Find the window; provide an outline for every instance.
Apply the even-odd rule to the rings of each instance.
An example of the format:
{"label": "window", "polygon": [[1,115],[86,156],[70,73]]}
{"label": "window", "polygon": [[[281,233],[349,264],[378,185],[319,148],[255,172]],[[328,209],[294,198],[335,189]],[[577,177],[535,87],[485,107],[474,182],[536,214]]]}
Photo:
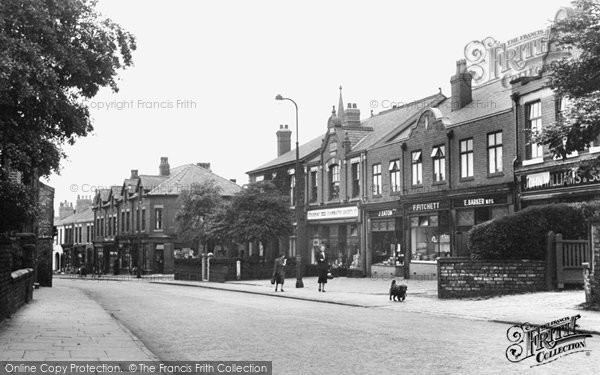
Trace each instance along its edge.
{"label": "window", "polygon": [[532,141],[532,136],[542,131],[541,104],[540,100],[536,102],[526,104],[525,108],[526,114],[526,130],[528,130],[528,135],[529,139],[528,144],[526,150],[526,159],[534,159],[543,157],[543,147]]}
{"label": "window", "polygon": [[381,164],[374,164],[372,167],[372,189],[373,195],[380,195],[381,193],[382,183],[381,168]]}
{"label": "window", "polygon": [[461,167],[460,174],[461,178],[468,178],[473,177],[473,139],[460,140],[460,151]]}
{"label": "window", "polygon": [[392,160],[389,165],[390,181],[390,187],[392,192],[399,192],[400,190],[400,161],[401,160],[397,159],[396,160]]}
{"label": "window", "polygon": [[155,229],[162,229],[162,208],[155,208]]}
{"label": "window", "polygon": [[100,222],[101,224],[101,236],[104,236],[105,232],[105,223],[104,218],[101,218]]}
{"label": "window", "polygon": [[329,196],[330,200],[339,198],[339,188],[340,174],[340,170],[338,165],[332,165],[329,169],[329,175],[330,187]]}
{"label": "window", "polygon": [[136,210],[136,219],[135,217],[136,225],[136,231],[140,232],[140,213],[139,206]]}
{"label": "window", "polygon": [[315,170],[310,172],[310,202],[316,202],[318,197],[318,186],[317,175],[317,171]]}
{"label": "window", "polygon": [[502,131],[494,133],[488,134],[488,173],[490,174],[501,173],[503,169],[502,158],[503,153],[502,150]]}
{"label": "window", "polygon": [[86,242],[89,243],[90,243],[90,231],[91,227],[88,223],[88,225],[86,225]]}
{"label": "window", "polygon": [[112,217],[109,217],[108,220],[108,236],[111,236],[112,232]]}
{"label": "window", "polygon": [[358,197],[360,193],[360,163],[354,163],[351,165],[352,175],[352,197]]}
{"label": "window", "polygon": [[141,231],[145,231],[146,227],[146,219],[145,208],[142,208],[141,213]]}
{"label": "window", "polygon": [[420,151],[415,151],[411,153],[412,157],[412,185],[420,185],[423,183],[422,178],[422,152]]}
{"label": "window", "polygon": [[130,225],[131,215],[130,211],[127,211],[126,214],[126,232],[129,232],[130,228]]}
{"label": "window", "polygon": [[441,182],[445,181],[445,173],[446,169],[445,162],[445,145],[438,145],[440,146],[433,147],[431,155],[433,162],[433,182]]}
{"label": "window", "polygon": [[118,226],[117,225],[117,221],[118,215],[114,214],[116,215],[113,215],[113,235],[117,235],[117,230]]}
{"label": "window", "polygon": [[290,204],[293,206],[297,205],[296,204],[296,188],[295,190],[296,182],[295,175],[290,175]]}
{"label": "window", "polygon": [[122,211],[121,216],[121,232],[125,232],[125,213],[126,212]]}

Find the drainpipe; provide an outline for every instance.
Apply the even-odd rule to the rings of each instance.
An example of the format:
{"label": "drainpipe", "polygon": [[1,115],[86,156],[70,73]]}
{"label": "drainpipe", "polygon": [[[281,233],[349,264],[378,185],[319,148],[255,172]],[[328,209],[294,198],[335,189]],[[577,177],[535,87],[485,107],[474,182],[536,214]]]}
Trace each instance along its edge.
{"label": "drainpipe", "polygon": [[520,194],[521,186],[518,178],[515,172],[520,160],[519,128],[519,107],[520,109],[519,100],[520,97],[518,93],[513,93],[511,97],[513,101],[514,114],[515,118],[515,147],[516,153],[515,157],[512,162],[513,172],[513,181],[514,185],[513,200],[514,210],[519,212],[520,208],[520,200],[518,197]]}
{"label": "drainpipe", "polygon": [[[451,249],[450,250],[450,254],[456,254],[455,246],[456,236],[457,236],[453,213],[455,214],[454,208],[451,204],[451,207],[448,218],[449,222],[449,232],[454,234],[453,238],[450,242]],[[447,133],[448,145],[448,149],[447,153],[448,157],[448,161],[447,165],[450,166],[452,165],[452,140],[454,136],[453,130],[451,128]],[[453,169],[449,168],[448,175],[448,191],[451,191],[452,187],[452,170]]]}

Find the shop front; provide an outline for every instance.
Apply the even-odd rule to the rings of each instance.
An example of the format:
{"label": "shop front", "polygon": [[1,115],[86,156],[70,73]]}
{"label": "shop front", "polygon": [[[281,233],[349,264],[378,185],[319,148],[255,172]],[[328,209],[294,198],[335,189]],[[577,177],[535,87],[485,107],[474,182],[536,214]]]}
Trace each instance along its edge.
{"label": "shop front", "polygon": [[363,262],[364,256],[361,252],[359,226],[360,218],[358,206],[345,206],[341,207],[310,210],[307,213],[307,227],[310,255],[310,264],[316,264],[316,256],[321,245],[325,246],[325,251],[332,268],[342,277],[348,269],[357,270],[364,270]]}
{"label": "shop front", "polygon": [[406,230],[406,234],[409,258],[409,272],[410,276],[423,276],[432,277],[437,274],[437,258],[450,256],[451,250],[450,206],[448,200],[441,200],[437,200],[409,203],[404,204],[407,219]]}
{"label": "shop front", "polygon": [[523,174],[519,177],[521,181],[519,199],[521,209],[530,206],[544,204],[563,203],[588,202],[600,200],[600,171],[592,170],[587,173],[569,168],[559,168],[559,169],[527,173]]}
{"label": "shop front", "polygon": [[467,245],[467,232],[474,226],[490,220],[500,218],[506,216],[514,211],[512,203],[511,195],[507,193],[492,194],[488,193],[471,193],[458,197],[453,197],[453,211],[455,227],[455,244],[452,256],[469,256]]}
{"label": "shop front", "polygon": [[402,211],[396,208],[397,203],[393,202],[394,208],[390,207],[366,212],[368,216],[367,227],[367,260],[370,267],[371,275],[387,275],[404,276],[404,270],[405,252],[402,245],[403,235],[403,226]]}

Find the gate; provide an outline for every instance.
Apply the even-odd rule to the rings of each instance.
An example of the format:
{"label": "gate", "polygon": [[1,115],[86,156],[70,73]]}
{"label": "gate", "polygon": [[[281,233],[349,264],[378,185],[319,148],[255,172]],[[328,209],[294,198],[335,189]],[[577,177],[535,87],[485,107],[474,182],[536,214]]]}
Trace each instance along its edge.
{"label": "gate", "polygon": [[556,277],[557,287],[562,290],[565,284],[573,284],[584,285],[583,273],[584,269],[583,263],[590,263],[592,258],[591,249],[588,240],[564,240],[561,234],[557,234],[555,237]]}

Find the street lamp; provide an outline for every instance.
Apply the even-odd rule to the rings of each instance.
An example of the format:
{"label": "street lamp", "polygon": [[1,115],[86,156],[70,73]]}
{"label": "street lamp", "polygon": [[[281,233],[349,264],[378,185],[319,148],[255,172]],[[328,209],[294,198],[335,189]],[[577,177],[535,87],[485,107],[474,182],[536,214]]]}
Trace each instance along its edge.
{"label": "street lamp", "polygon": [[302,246],[301,231],[300,229],[303,218],[303,203],[301,200],[300,190],[301,186],[300,181],[300,173],[301,175],[299,156],[298,125],[298,107],[295,101],[289,98],[286,98],[279,94],[274,99],[280,101],[287,100],[293,103],[295,107],[296,123],[296,151],[295,174],[294,176],[295,180],[295,188],[294,192],[295,200],[296,228],[296,267],[297,275],[296,288],[303,288],[302,273],[302,254],[301,250]]}

